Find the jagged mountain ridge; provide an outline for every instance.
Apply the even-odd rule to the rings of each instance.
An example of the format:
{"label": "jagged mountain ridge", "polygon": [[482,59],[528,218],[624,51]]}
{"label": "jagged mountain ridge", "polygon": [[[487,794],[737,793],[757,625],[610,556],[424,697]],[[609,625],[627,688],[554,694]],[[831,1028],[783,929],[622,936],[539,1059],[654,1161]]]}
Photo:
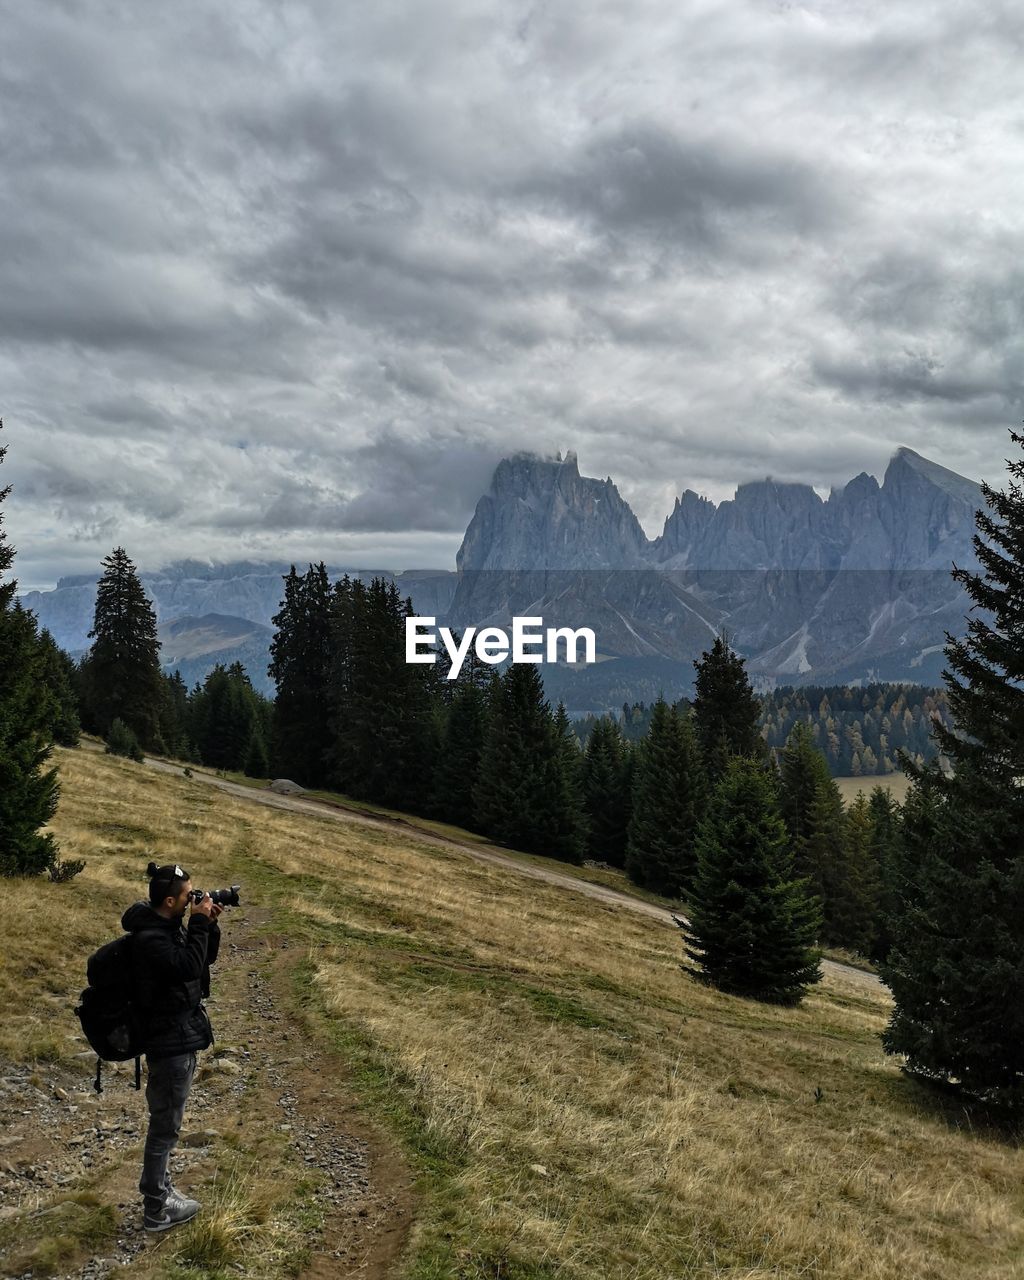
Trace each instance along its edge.
{"label": "jagged mountain ridge", "polygon": [[768,479],[739,486],[733,499],[716,504],[688,489],[681,494],[657,539],[648,539],[612,482],[580,477],[575,453],[551,461],[521,454],[500,463],[488,494],[481,498],[458,555],[460,582],[451,608],[455,625],[505,625],[513,614],[542,615],[546,626],[591,626],[603,656],[678,660],[692,677],[691,663],[723,626],[760,684],[903,679],[938,682],[945,632],[962,633],[969,599],[948,573],[953,564],[976,566],[974,512],[983,505],[981,486],[903,447],[892,456],[881,484],[864,472],[823,500],[810,486]]}
{"label": "jagged mountain ridge", "polygon": [[524,452],[501,461],[496,468],[489,492],[481,497],[456,558],[459,571],[658,568],[710,570],[785,569],[948,569],[953,556],[972,558],[973,511],[983,503],[980,486],[902,446],[890,460],[882,484],[864,472],[823,500],[811,486],[768,479],[740,484],[733,499],[717,504],[687,488],[676,501],[660,535],[651,541],[610,477],[602,481],[580,475],[575,451],[550,461]]}

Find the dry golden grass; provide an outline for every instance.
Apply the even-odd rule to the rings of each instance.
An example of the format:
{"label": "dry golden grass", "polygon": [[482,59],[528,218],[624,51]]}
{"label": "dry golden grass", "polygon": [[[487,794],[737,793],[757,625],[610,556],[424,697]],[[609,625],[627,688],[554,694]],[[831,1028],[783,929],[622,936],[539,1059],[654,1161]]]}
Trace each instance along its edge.
{"label": "dry golden grass", "polygon": [[863,791],[868,796],[874,788],[879,785],[888,790],[895,801],[902,805],[910,785],[910,778],[900,771],[889,775],[873,776],[847,776],[835,778],[843,799],[848,804],[854,800],[859,791]]}
{"label": "dry golden grass", "polygon": [[[204,1271],[211,1271],[239,1264],[244,1248],[271,1218],[271,1207],[266,1198],[267,1189],[260,1176],[256,1162],[244,1162],[236,1157],[204,1193],[202,1212],[173,1236],[172,1243],[175,1259],[184,1266]],[[279,1267],[288,1252],[277,1241],[274,1261]],[[260,1252],[265,1265],[268,1261],[268,1240],[264,1240]],[[263,1274],[272,1274],[278,1268],[264,1265]]]}
{"label": "dry golden grass", "polygon": [[423,1170],[426,1195],[405,1274],[412,1278],[470,1277],[665,1280],[674,1277],[826,1277],[838,1280],[1005,1280],[1024,1275],[1021,1151],[996,1135],[955,1125],[883,1055],[878,1038],[888,1014],[886,994],[831,976],[796,1010],[763,1006],[711,992],[682,973],[679,934],[672,928],[419,842],[414,836],[270,810],[109,757],[62,751],[63,800],[55,825],[65,857],[86,857],[86,871],[69,885],[14,884],[0,901],[4,937],[2,1054],[29,1042],[50,1055],[71,1052],[73,1020],[57,1023],[11,1001],[25,974],[65,1005],[88,948],[110,935],[126,902],[142,893],[145,862],[179,860],[203,883],[236,881],[274,911],[274,928],[308,940],[296,995],[305,997],[309,1030],[347,1049],[370,1107],[394,1124]]}

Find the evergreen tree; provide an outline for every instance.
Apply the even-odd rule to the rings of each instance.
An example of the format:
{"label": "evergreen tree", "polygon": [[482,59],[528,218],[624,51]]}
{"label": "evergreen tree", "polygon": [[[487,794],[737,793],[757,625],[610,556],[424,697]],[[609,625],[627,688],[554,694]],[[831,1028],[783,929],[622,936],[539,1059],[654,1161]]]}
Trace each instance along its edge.
{"label": "evergreen tree", "polygon": [[[58,848],[52,834],[39,832],[56,812],[59,794],[56,768],[44,768],[51,755],[56,711],[55,700],[46,681],[47,659],[44,647],[40,644],[34,615],[16,601],[16,579],[5,577],[13,562],[14,548],[8,544],[0,510],[0,876],[35,874],[58,864]],[[8,486],[0,488],[0,508],[10,491]],[[7,447],[0,447],[1,464]]]}
{"label": "evergreen tree", "polygon": [[93,628],[88,635],[94,642],[81,667],[88,727],[105,737],[114,719],[120,718],[146,749],[163,750],[159,729],[163,690],[155,614],[139,579],[134,565],[123,548],[118,547],[102,561],[104,571],[98,583]]}
{"label": "evergreen tree", "polygon": [[471,830],[475,824],[473,793],[480,767],[488,721],[489,688],[473,680],[462,684],[461,674],[442,720],[440,756],[435,776],[435,793],[432,810],[444,820]]}
{"label": "evergreen tree", "polygon": [[261,726],[258,722],[253,725],[243,764],[243,770],[246,776],[261,779],[266,778],[269,773],[269,763],[265,740]]}
{"label": "evergreen tree", "polygon": [[473,795],[477,829],[510,847],[551,856],[565,855],[564,834],[557,810],[557,793],[552,791],[552,781],[558,777],[557,758],[563,750],[549,705],[545,699],[541,676],[535,664],[512,663],[494,683],[479,773]]}
{"label": "evergreen tree", "polygon": [[831,778],[823,753],[815,747],[810,729],[806,722],[798,721],[792,728],[781,755],[780,770],[780,808],[789,833],[798,875],[810,877],[817,893],[823,893],[823,883],[819,869],[810,866],[806,850],[812,834],[812,814],[817,793],[821,784]]}
{"label": "evergreen tree", "polygon": [[781,810],[790,836],[796,875],[806,879],[823,905],[823,941],[867,954],[873,943],[877,920],[879,887],[877,870],[871,850],[871,822],[865,799],[853,816],[845,812],[839,788],[830,773],[823,753],[814,746],[811,731],[805,722],[795,723],[781,757],[780,784]]}
{"label": "evergreen tree", "polygon": [[584,807],[589,823],[589,852],[591,857],[615,867],[624,867],[628,826],[631,813],[628,773],[627,750],[617,722],[605,715],[596,721],[587,740],[582,773]]}
{"label": "evergreen tree", "polygon": [[395,583],[375,577],[367,587],[358,580],[337,583],[330,603],[332,658],[327,709],[331,740],[329,777],[339,790],[380,804],[415,812],[428,811],[434,791],[433,771],[439,748],[440,716],[436,673],[432,667],[405,663],[405,620],[413,611],[410,599],[403,601]]}
{"label": "evergreen tree", "polygon": [[773,782],[756,761],[736,757],[716,787],[697,839],[697,871],[690,898],[688,923],[681,922],[688,956],[696,974],[726,992],[784,1004],[796,1003],[822,975],[814,944],[820,921],[818,904],[803,880],[795,879],[788,836],[777,806]]}
{"label": "evergreen tree", "polygon": [[876,962],[883,962],[887,959],[891,945],[891,922],[898,912],[902,837],[900,808],[886,787],[879,785],[873,788],[868,802],[871,821],[870,849],[879,888],[878,910],[876,914],[874,934],[869,955]]}
{"label": "evergreen tree", "polygon": [[190,702],[187,688],[179,671],[175,670],[172,675],[163,677],[160,713],[160,732],[167,754],[177,759],[190,760],[195,753],[190,734]]}
{"label": "evergreen tree", "polygon": [[863,792],[859,792],[845,813],[844,864],[836,886],[838,898],[828,904],[831,912],[833,941],[866,957],[871,954],[876,936],[881,886],[872,850],[873,824],[869,801]]}
{"label": "evergreen tree", "polygon": [[75,686],[76,676],[75,664],[68,654],[59,648],[48,630],[44,629],[39,632],[39,641],[42,653],[42,670],[44,682],[51,696],[53,715],[51,730],[55,743],[66,748],[78,746],[81,728],[78,709],[78,698]]}
{"label": "evergreen tree", "polygon": [[588,826],[583,804],[582,785],[582,754],[563,703],[559,702],[551,722],[551,741],[546,760],[544,810],[547,827],[544,840],[551,855],[579,864],[586,849]]}
{"label": "evergreen tree", "polygon": [[272,620],[276,630],[270,648],[271,660],[267,671],[276,684],[272,765],[274,773],[290,777],[307,787],[322,787],[327,779],[331,738],[329,711],[332,663],[330,606],[331,588],[325,565],[321,562],[300,576],[293,565],[284,579],[284,597],[279,611]]}
{"label": "evergreen tree", "polygon": [[[893,945],[882,973],[894,996],[895,1008],[883,1042],[888,1052],[904,1055],[909,1072],[1018,1109],[1024,1108],[1024,787],[1024,467],[1024,457],[1008,461],[1011,480],[1004,492],[981,486],[988,510],[977,512],[974,545],[982,572],[954,569],[953,575],[966,589],[976,607],[962,639],[947,638],[945,682],[956,731],[935,723],[934,736],[952,771],[945,775],[937,764],[909,767],[914,783],[903,812],[906,847],[902,872],[906,879],[894,927]],[[1024,447],[1024,435],[1010,433],[1015,446]]]}
{"label": "evergreen tree", "polygon": [[730,647],[725,633],[717,637],[711,649],[694,662],[696,673],[693,707],[694,724],[709,781],[712,785],[722,776],[727,759],[736,756],[764,758],[764,742],[759,729],[761,709],[747,677],[744,661]]}
{"label": "evergreen tree", "polygon": [[115,718],[108,731],[105,741],[105,752],[109,754],[125,757],[141,763],[144,759],[144,755],[134,731],[119,718]]}
{"label": "evergreen tree", "polygon": [[666,896],[680,896],[687,890],[695,868],[695,836],[705,797],[705,781],[692,720],[659,698],[655,703],[647,736],[638,744],[625,863],[627,873],[634,882]]}
{"label": "evergreen tree", "polygon": [[[39,832],[56,812],[59,794],[56,768],[44,768],[51,755],[55,703],[45,681],[45,656],[39,644],[34,615],[15,602],[3,608],[2,601],[7,584],[0,584],[0,876],[33,874],[44,871],[56,861],[58,851],[53,835]],[[0,545],[0,557],[6,549]]]}
{"label": "evergreen tree", "polygon": [[847,850],[846,845],[847,832],[844,807],[839,787],[826,770],[817,780],[808,815],[808,832],[794,859],[796,875],[807,878],[812,891],[821,899],[823,917],[822,940],[830,945],[843,946],[847,944],[847,934],[844,924],[848,895],[846,883]]}
{"label": "evergreen tree", "polygon": [[[221,770],[240,771],[245,769],[254,740],[258,739],[262,753],[258,751],[252,762],[267,764],[263,721],[259,704],[264,700],[254,691],[247,672],[240,662],[236,662],[226,669],[217,663],[191,701],[191,735],[202,763]],[[265,767],[262,773],[254,776],[266,777],[269,770]]]}

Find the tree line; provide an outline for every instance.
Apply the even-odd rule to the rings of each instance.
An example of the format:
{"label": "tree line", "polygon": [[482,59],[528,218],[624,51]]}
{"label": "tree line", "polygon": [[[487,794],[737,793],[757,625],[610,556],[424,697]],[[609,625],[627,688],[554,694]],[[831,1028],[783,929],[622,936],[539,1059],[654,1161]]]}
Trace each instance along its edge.
{"label": "tree line", "polygon": [[[797,722],[809,725],[814,744],[823,754],[833,777],[867,777],[891,775],[901,769],[900,759],[905,754],[916,764],[925,764],[939,755],[932,729],[936,720],[949,729],[952,722],[945,690],[907,684],[877,683],[858,688],[847,686],[810,686],[780,688],[760,695],[759,729],[769,749],[776,753],[784,748]],[[625,703],[617,717],[623,736],[634,743],[647,734],[654,703]],[[590,714],[573,722],[584,743],[599,717]],[[690,702],[683,698],[674,704],[683,710]]]}

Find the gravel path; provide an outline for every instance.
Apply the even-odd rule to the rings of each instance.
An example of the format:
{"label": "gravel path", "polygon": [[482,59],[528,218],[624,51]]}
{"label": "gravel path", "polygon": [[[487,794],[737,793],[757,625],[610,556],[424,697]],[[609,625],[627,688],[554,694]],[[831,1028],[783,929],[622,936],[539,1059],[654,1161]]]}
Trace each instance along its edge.
{"label": "gravel path", "polygon": [[[265,922],[265,914],[253,908],[221,918],[224,936],[209,1007],[218,1043],[203,1054],[186,1110],[180,1143],[170,1162],[175,1185],[203,1200],[205,1183],[216,1171],[215,1150],[275,1128],[285,1138],[290,1163],[305,1167],[315,1188],[308,1195],[324,1216],[324,1229],[303,1276],[310,1280],[351,1275],[383,1280],[406,1242],[415,1207],[411,1174],[398,1152],[364,1121],[341,1062],[307,1039],[301,1025],[289,1011],[289,971],[296,954],[286,938],[255,937],[254,926]],[[58,1275],[58,1280],[103,1280],[148,1249],[167,1247],[174,1233],[153,1235],[143,1232],[138,1181],[146,1122],[145,1097],[134,1090],[134,1063],[104,1065],[104,1093],[92,1092],[96,1058],[86,1045],[79,1055],[80,1067],[42,1063],[33,1068],[0,1064],[0,1223],[27,1213],[46,1218],[53,1200],[88,1188],[117,1210],[119,1226],[114,1239],[101,1253]],[[12,1271],[0,1254],[0,1274],[29,1280],[33,1273]]]}

